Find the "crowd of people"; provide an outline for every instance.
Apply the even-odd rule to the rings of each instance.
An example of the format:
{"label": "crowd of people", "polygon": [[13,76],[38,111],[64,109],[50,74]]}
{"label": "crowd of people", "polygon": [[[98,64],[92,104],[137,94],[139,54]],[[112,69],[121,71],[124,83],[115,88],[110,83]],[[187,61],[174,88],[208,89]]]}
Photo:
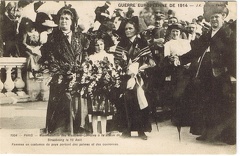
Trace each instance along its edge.
{"label": "crowd of people", "polygon": [[[35,21],[22,17],[17,10],[33,2],[19,1],[18,3],[10,2],[6,5],[3,17],[2,35],[4,56],[23,56],[28,58],[27,71],[32,74],[32,77],[38,79],[41,73],[49,73],[51,77],[49,82],[50,90],[47,112],[45,133],[52,135],[66,133],[96,134],[101,133],[105,135],[110,131],[122,131],[122,137],[131,137],[131,131],[137,131],[140,139],[147,140],[146,132],[151,132],[151,124],[150,115],[156,113],[156,109],[171,112],[171,122],[178,127],[185,126],[191,126],[191,134],[200,135],[196,140],[219,140],[234,145],[236,141],[236,110],[233,84],[231,82],[231,78],[236,78],[236,21],[231,20],[226,23],[225,19],[229,12],[226,2],[206,2],[204,6],[204,14],[195,18],[190,22],[181,20],[176,17],[174,11],[159,7],[145,7],[138,16],[134,16],[134,8],[129,8],[127,12],[117,7],[112,15],[108,10],[112,3],[108,1],[95,9],[96,17],[93,21],[93,26],[85,32],[78,17],[77,12],[71,5],[66,5],[60,9],[56,15],[49,15],[39,11]],[[35,11],[43,2],[35,2]],[[97,129],[99,119],[101,123],[101,130]],[[107,120],[112,115],[112,124]],[[151,16],[145,12],[150,12]]]}

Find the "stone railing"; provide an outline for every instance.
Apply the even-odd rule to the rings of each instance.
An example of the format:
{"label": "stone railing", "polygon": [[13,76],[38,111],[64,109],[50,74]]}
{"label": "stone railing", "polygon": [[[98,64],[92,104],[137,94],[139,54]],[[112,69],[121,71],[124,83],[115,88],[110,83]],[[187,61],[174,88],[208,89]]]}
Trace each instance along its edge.
{"label": "stone railing", "polygon": [[[26,63],[26,58],[22,57],[17,58],[11,57],[1,57],[0,60],[1,75],[0,88],[0,98],[1,96],[0,104],[9,103],[14,103],[22,101],[28,101],[29,96],[23,91],[24,88],[26,83],[23,81],[22,76],[22,67],[23,69]],[[13,69],[17,69],[17,76],[15,80],[12,79],[12,71]],[[16,92],[14,93],[13,91],[16,87]],[[3,78],[5,75],[5,80],[3,80]]]}
{"label": "stone railing", "polygon": [[[26,72],[26,63],[27,59],[24,57],[0,57],[0,67],[1,71],[0,88],[0,104],[5,104],[21,102],[36,101],[37,99],[36,95],[37,96],[42,94],[42,99],[46,101],[47,99],[48,101],[48,91],[49,91],[48,87],[44,84],[44,79],[40,82],[33,79],[29,79],[28,74],[28,72]],[[16,70],[16,77],[13,81],[12,77],[12,72]],[[23,76],[22,73],[26,73]]]}

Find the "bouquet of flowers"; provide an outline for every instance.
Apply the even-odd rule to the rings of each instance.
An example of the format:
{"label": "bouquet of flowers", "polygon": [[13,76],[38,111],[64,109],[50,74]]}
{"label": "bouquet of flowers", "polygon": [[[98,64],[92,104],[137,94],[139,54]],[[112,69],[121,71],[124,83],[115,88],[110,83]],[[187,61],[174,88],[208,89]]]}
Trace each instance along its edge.
{"label": "bouquet of flowers", "polygon": [[109,62],[107,58],[104,58],[104,60],[93,62],[88,60],[86,61],[82,64],[83,68],[83,73],[81,77],[81,95],[85,98],[89,98],[91,102],[91,105],[93,112],[109,112],[110,108],[112,105],[109,99],[110,99],[111,94],[110,96],[111,91],[114,87],[116,88],[120,87],[120,78],[118,73],[119,69],[117,69]]}
{"label": "bouquet of flowers", "polygon": [[94,95],[95,94],[104,94],[106,97],[110,91],[112,87],[119,87],[120,85],[120,81],[117,70],[114,67],[108,60],[107,58],[104,58],[104,60],[94,62],[88,61],[84,62],[83,65],[84,70],[83,74],[81,78],[81,84],[88,84],[84,86],[84,90],[88,89],[87,90],[87,94],[92,98]]}
{"label": "bouquet of flowers", "polygon": [[[80,82],[78,82],[82,74],[83,70],[80,64],[80,62],[72,63],[68,63],[59,61],[52,59],[53,60],[46,61],[42,64],[41,69],[41,71],[46,73],[47,71],[50,75],[50,77],[57,77],[57,80],[56,80],[58,84],[64,83],[65,87],[66,85],[65,89],[73,94],[81,91],[78,88]],[[49,83],[52,82],[51,80]]]}
{"label": "bouquet of flowers", "polygon": [[110,63],[106,57],[104,60],[98,61],[94,63],[88,59],[81,64],[78,62],[74,64],[64,63],[59,61],[55,61],[50,59],[42,65],[42,70],[49,72],[52,77],[51,83],[55,83],[59,84],[67,90],[72,95],[79,95],[83,98],[88,99],[89,103],[91,100],[91,104],[90,108],[95,112],[99,112],[110,113],[115,112],[113,104],[111,101],[111,89],[120,87],[120,77],[121,69],[119,65],[117,68]]}

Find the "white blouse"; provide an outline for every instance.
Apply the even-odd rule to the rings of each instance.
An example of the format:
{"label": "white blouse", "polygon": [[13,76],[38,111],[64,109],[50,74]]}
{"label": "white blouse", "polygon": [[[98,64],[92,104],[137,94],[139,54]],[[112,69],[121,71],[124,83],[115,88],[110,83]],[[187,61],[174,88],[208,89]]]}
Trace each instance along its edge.
{"label": "white blouse", "polygon": [[164,54],[165,58],[167,56],[173,56],[175,55],[180,56],[190,51],[191,49],[190,41],[185,39],[180,39],[180,38],[176,40],[173,40],[173,39],[165,43],[164,48]]}
{"label": "white blouse", "polygon": [[89,56],[89,58],[93,63],[98,61],[102,61],[105,57],[107,57],[109,62],[114,65],[114,56],[113,55],[108,53],[105,51],[100,51],[102,52],[95,53]]}

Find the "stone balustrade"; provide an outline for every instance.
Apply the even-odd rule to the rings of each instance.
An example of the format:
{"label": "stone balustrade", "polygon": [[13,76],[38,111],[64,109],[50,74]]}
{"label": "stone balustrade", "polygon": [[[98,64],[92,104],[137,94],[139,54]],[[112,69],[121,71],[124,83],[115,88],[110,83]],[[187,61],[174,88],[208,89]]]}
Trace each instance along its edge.
{"label": "stone balustrade", "polygon": [[[0,57],[0,64],[1,74],[0,72],[1,77],[0,82],[0,104],[7,104],[12,103],[34,101],[38,100],[36,96],[40,95],[42,96],[42,100],[47,101],[48,99],[49,89],[44,80],[38,81],[34,79],[30,79],[28,76],[29,73],[26,70],[26,63],[27,59],[24,57]],[[15,74],[16,72],[16,76],[12,76],[13,70]]]}
{"label": "stone balustrade", "polygon": [[[26,62],[26,58],[22,57],[17,58],[13,57],[1,57],[0,60],[1,75],[0,86],[0,98],[1,96],[0,104],[11,103],[23,102],[28,101],[29,96],[23,91],[24,88],[26,84],[23,80],[22,77],[22,70],[25,66]],[[12,77],[12,72],[15,68],[17,71],[16,79],[13,80]],[[14,93],[13,91],[16,87],[16,91]],[[5,80],[2,79],[6,78],[5,79]]]}

